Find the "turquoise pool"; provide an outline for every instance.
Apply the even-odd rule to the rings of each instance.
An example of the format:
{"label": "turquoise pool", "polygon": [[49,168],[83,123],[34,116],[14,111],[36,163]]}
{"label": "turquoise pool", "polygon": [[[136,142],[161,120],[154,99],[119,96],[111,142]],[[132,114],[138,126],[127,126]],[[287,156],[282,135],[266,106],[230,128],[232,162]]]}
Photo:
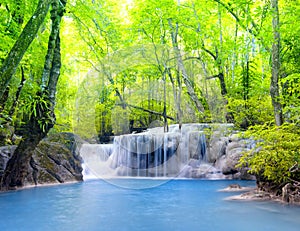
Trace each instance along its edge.
{"label": "turquoise pool", "polygon": [[[238,183],[244,186],[254,186],[254,181],[200,180],[180,180],[162,181],[150,179],[121,179],[113,181],[94,180],[81,183],[35,188],[6,193],[0,193],[0,231],[26,230],[31,231],[37,230],[92,231],[144,231],[195,231],[220,231],[249,230],[260,231],[287,231],[300,230],[300,208],[276,203],[264,202],[246,202],[228,201],[223,199],[235,193],[218,192],[218,190],[224,188],[232,183]],[[132,189],[149,183],[156,187],[140,189]],[[124,188],[115,185],[129,186]]]}

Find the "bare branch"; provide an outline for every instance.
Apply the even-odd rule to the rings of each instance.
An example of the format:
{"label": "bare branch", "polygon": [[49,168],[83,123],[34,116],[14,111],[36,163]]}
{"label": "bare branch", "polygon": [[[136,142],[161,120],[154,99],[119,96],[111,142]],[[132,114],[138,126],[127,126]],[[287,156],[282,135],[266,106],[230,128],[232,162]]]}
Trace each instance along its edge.
{"label": "bare branch", "polygon": [[[162,116],[164,116],[169,119],[174,121],[175,119],[173,117],[166,115],[164,115],[164,113],[157,112],[152,110],[147,109],[137,106],[126,103],[125,104],[126,106],[140,110],[145,111],[143,112],[147,112],[151,114]],[[122,106],[123,106],[123,104],[117,104],[115,105]]]}

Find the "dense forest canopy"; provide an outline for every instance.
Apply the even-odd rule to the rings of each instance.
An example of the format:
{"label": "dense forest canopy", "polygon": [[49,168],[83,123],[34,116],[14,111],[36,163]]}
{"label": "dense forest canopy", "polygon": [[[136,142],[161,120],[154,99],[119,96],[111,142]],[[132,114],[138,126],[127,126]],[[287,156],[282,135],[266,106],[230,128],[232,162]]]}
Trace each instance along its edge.
{"label": "dense forest canopy", "polygon": [[[298,129],[300,109],[299,96],[300,62],[299,58],[300,46],[300,4],[299,0],[280,1],[276,0],[251,1],[247,0],[161,0],[93,0],[89,1],[23,0],[0,0],[0,83],[0,124],[2,145],[21,142],[13,134],[24,138],[29,125],[36,127],[36,133],[44,133],[40,138],[44,137],[48,132],[74,131],[84,138],[104,142],[108,141],[110,136],[127,133],[134,129],[155,126],[166,126],[171,123],[212,122],[233,122],[238,129],[243,130],[255,125],[281,125],[286,122]],[[22,36],[30,38],[22,40]]]}
{"label": "dense forest canopy", "polygon": [[[56,130],[72,130],[73,116],[77,92],[83,80],[92,75],[98,75],[102,90],[101,97],[98,101],[108,110],[120,103],[131,104],[137,103],[134,98],[150,90],[152,82],[165,82],[167,94],[166,99],[169,106],[167,113],[175,119],[169,122],[234,122],[239,126],[246,127],[272,120],[273,110],[269,90],[272,77],[272,47],[274,40],[272,25],[274,14],[270,1],[175,1],[148,1],[69,1],[61,26],[62,48],[62,73],[58,85],[56,109],[57,117]],[[299,16],[299,7],[296,1],[283,1],[279,3],[280,25],[280,69],[278,81],[280,102],[285,120],[294,121],[297,115],[296,111],[298,66],[298,27],[296,23]],[[8,84],[10,91],[6,89],[7,99],[3,99],[1,106],[4,116],[12,117],[14,124],[19,123],[32,93],[37,90],[42,83],[38,80],[47,45],[49,30],[47,26],[48,20],[45,20],[34,40],[26,52],[14,76]],[[1,60],[3,61],[17,39],[36,6],[36,1],[11,1],[1,3]],[[22,75],[26,79],[14,113],[7,113],[12,106]],[[136,93],[137,96],[127,97],[130,91],[134,91],[142,85],[145,92]],[[137,111],[133,114],[145,114],[145,112],[129,107],[129,111]],[[149,98],[153,100],[157,97],[148,92]],[[142,108],[150,110],[149,106],[142,105]],[[147,122],[137,121],[140,125]],[[179,101],[183,105],[174,105]]]}

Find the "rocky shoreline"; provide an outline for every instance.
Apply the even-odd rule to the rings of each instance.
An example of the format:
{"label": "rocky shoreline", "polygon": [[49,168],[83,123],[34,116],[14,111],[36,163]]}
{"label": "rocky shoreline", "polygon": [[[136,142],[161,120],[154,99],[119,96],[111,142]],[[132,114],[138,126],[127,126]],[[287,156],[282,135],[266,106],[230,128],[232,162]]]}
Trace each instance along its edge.
{"label": "rocky shoreline", "polygon": [[[26,177],[24,188],[55,185],[63,183],[71,183],[83,181],[82,169],[81,165],[83,161],[80,152],[81,147],[85,142],[74,134],[70,133],[51,134],[39,144],[29,164],[29,170]],[[198,166],[199,160],[191,159],[182,174],[183,178],[229,179],[248,180],[260,180],[255,178],[255,176],[248,174],[247,168],[237,168],[236,165],[243,152],[253,147],[253,142],[250,140],[241,139],[237,136],[233,134],[226,136],[221,133],[219,134],[215,132],[210,138],[207,144],[208,159],[206,160],[211,164],[202,164]],[[277,192],[271,191],[267,192],[268,187],[265,185],[259,185],[255,188],[251,187],[243,187],[237,184],[231,184],[226,188],[218,191],[225,192],[240,192],[241,194],[228,197],[225,200],[254,201],[273,201],[288,204],[293,204],[300,205],[300,193],[293,191],[293,187],[287,184]],[[8,160],[11,156],[16,146],[0,147],[0,178]]]}
{"label": "rocky shoreline", "polygon": [[251,187],[243,187],[236,184],[232,185],[229,185],[227,188],[219,190],[221,192],[240,192],[242,193],[237,195],[226,197],[225,200],[236,201],[267,201],[285,204],[286,205],[290,204],[300,206],[300,201],[298,200],[288,200],[288,202],[284,196],[278,196],[273,193],[268,192],[261,190],[256,187],[255,188]]}

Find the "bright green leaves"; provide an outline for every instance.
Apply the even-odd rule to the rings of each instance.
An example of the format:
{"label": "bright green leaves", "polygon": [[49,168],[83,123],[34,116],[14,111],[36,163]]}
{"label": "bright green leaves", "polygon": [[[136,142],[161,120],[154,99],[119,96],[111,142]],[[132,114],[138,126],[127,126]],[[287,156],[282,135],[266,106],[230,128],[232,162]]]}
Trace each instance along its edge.
{"label": "bright green leaves", "polygon": [[299,180],[300,172],[300,149],[299,151],[300,143],[300,130],[299,126],[292,124],[284,124],[280,127],[274,126],[257,126],[246,132],[246,137],[251,137],[257,140],[256,148],[246,153],[240,160],[240,166],[247,166],[250,168],[250,172],[257,175],[278,185]]}
{"label": "bright green leaves", "polygon": [[272,121],[273,117],[273,109],[271,103],[270,97],[266,94],[260,95],[253,96],[246,100],[239,98],[232,98],[229,102],[228,106],[228,110],[232,113],[235,119],[235,126],[241,129],[246,129],[250,126],[259,124],[263,124],[267,121]]}
{"label": "bright green leaves", "polygon": [[283,110],[284,114],[288,121],[292,122],[297,123],[299,124],[300,118],[299,116],[300,112],[300,74],[296,73],[288,76],[282,79],[281,78],[281,83],[283,90],[283,97],[282,102],[284,106]]}
{"label": "bright green leaves", "polygon": [[36,121],[43,132],[45,132],[49,126],[53,126],[55,118],[54,119],[52,114],[51,116],[50,103],[50,101],[47,95],[48,94],[37,93],[36,96],[28,98],[28,101],[23,105],[22,109],[21,109],[24,116],[27,121]]}

